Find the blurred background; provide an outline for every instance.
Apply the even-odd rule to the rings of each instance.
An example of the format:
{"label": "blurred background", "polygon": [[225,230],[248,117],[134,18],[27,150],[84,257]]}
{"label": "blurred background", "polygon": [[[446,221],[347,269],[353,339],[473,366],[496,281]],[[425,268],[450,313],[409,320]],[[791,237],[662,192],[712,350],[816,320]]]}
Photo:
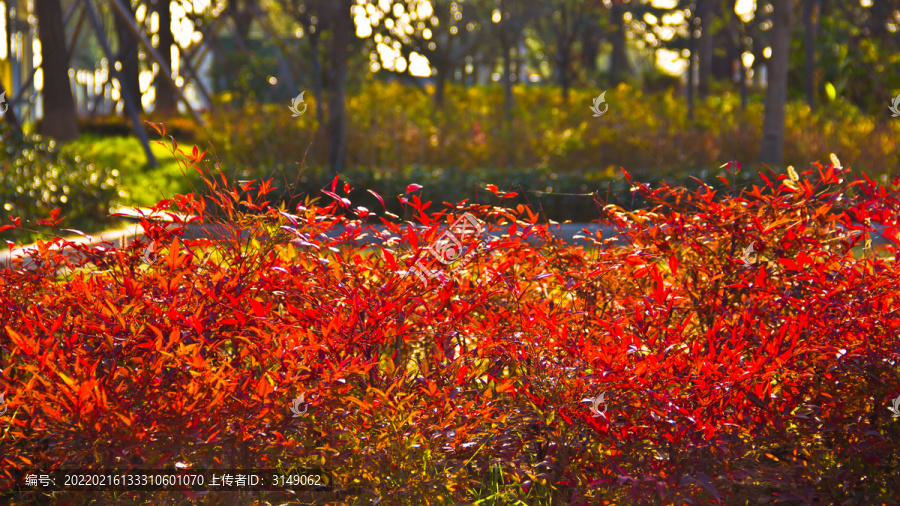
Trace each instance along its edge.
{"label": "blurred background", "polygon": [[290,203],[329,185],[337,172],[359,188],[353,199],[373,210],[382,209],[365,188],[388,196],[401,194],[409,183],[423,184],[422,199],[439,202],[483,198],[485,183],[520,193],[519,200],[555,220],[591,221],[601,201],[636,208],[621,168],[646,183],[721,184],[720,175],[738,189],[760,183],[755,174],[767,167],[782,175],[789,164],[801,173],[835,153],[843,165],[887,182],[900,168],[897,140],[900,129],[900,0],[0,0],[0,136],[0,213],[35,225],[1,234],[7,241],[41,236],[35,222],[61,207],[68,227],[89,231],[114,226],[108,210],[116,205],[147,206],[200,185],[199,173],[181,166],[149,122],[163,125],[180,148],[199,146],[234,181],[271,177]]}

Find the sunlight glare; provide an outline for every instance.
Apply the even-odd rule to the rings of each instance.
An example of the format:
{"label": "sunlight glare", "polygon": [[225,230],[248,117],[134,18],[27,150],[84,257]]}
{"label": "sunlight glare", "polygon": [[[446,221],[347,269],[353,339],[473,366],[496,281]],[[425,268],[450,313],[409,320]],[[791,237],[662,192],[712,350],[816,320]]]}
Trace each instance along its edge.
{"label": "sunlight glare", "polygon": [[753,19],[756,8],[756,0],[737,0],[735,4],[734,10],[736,15],[740,17],[742,21],[746,23]]}
{"label": "sunlight glare", "polygon": [[415,52],[410,53],[409,73],[412,75],[418,77],[429,77],[431,74],[431,68],[428,59],[421,55]]}

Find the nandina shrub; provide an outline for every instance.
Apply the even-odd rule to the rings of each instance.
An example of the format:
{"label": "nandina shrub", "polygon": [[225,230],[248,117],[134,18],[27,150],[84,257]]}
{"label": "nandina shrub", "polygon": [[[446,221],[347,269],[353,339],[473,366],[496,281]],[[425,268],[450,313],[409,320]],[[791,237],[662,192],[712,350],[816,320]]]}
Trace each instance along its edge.
{"label": "nandina shrub", "polygon": [[[615,241],[585,234],[585,246],[563,244],[527,207],[502,207],[509,195],[496,190],[498,205],[458,203],[441,208],[410,195],[400,196],[412,220],[384,219],[380,230],[362,222],[370,212],[347,199],[353,188],[335,179],[320,198],[290,209],[270,207],[271,182],[246,183],[239,189],[206,172],[198,151],[182,156],[186,167],[204,172],[212,197],[182,196],[158,203],[157,210],[172,212],[175,228],[144,220],[148,240],[125,247],[67,245],[62,239],[41,243],[26,263],[16,263],[0,273],[0,380],[9,408],[1,419],[0,457],[7,480],[13,469],[163,467],[236,468],[323,466],[335,473],[338,491],[318,499],[347,504],[377,498],[391,504],[515,503],[744,503],[762,498],[827,503],[891,502],[900,488],[895,445],[900,428],[887,409],[900,392],[898,373],[897,180],[888,188],[866,179],[849,182],[840,166],[815,164],[796,179],[765,174],[767,185],[745,191],[632,186],[653,207],[632,213],[607,205],[598,221],[618,229]],[[446,266],[426,252],[446,227],[467,212],[492,234],[476,249],[473,236],[459,236],[468,257]],[[217,225],[219,240],[193,238],[195,224]],[[186,492],[153,496],[156,503],[201,499]],[[410,275],[416,264],[443,271],[434,279]],[[305,413],[295,418],[288,407],[302,394]],[[104,501],[137,502],[137,494],[122,494]],[[151,258],[142,253],[151,238],[158,247]],[[882,243],[876,248],[865,242],[876,230]],[[14,499],[22,503],[38,499],[20,492]]]}

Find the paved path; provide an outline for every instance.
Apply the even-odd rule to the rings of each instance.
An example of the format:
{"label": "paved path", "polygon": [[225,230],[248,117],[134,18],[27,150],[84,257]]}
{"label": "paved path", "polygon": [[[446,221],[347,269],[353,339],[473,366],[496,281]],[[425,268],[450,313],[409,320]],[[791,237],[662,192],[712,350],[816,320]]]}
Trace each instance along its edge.
{"label": "paved path", "polygon": [[[75,236],[70,241],[81,244],[94,244],[99,245],[106,242],[118,248],[123,248],[129,245],[133,241],[144,237],[143,230],[138,222],[121,229],[83,237]],[[612,238],[614,234],[612,227],[604,226],[597,224],[563,224],[556,226],[551,226],[551,233],[570,244],[588,245],[586,241],[575,236],[583,236],[585,228],[594,236],[602,229],[602,239]],[[209,239],[219,239],[226,235],[226,229],[220,225],[187,224],[181,237],[192,239],[204,238]],[[26,247],[0,251],[0,265],[7,266],[13,258],[27,256],[28,251],[34,249],[34,245]],[[120,209],[115,215],[133,219],[139,215],[132,210]],[[361,240],[361,244],[373,244],[383,241],[370,232],[367,237]],[[338,237],[343,231],[340,227],[330,231],[327,235],[331,237]],[[170,217],[159,215],[155,217],[161,221],[172,221]],[[885,242],[875,233],[872,242],[880,243]],[[376,226],[372,229],[379,233],[384,230],[384,226]],[[30,259],[25,258],[24,266],[30,267],[32,263]],[[496,237],[501,235],[502,231],[495,231],[490,234]],[[246,240],[250,234],[245,231],[242,235],[242,240]],[[67,254],[75,254],[72,248],[68,248]],[[539,239],[535,238],[530,241],[536,243]]]}

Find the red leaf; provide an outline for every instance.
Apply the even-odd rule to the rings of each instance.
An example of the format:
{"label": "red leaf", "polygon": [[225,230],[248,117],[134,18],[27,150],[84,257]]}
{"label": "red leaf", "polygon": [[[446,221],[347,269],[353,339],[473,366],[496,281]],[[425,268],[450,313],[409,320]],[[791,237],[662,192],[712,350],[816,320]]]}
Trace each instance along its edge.
{"label": "red leaf", "polygon": [[53,323],[51,327],[50,334],[54,333],[60,326],[64,317],[64,314],[60,314]]}
{"label": "red leaf", "polygon": [[677,272],[679,267],[679,262],[676,256],[677,255],[672,254],[669,258],[668,261],[671,273],[674,275],[678,273]]}
{"label": "red leaf", "polygon": [[376,197],[382,205],[382,206],[386,208],[383,198],[377,193],[370,189],[367,191]]}
{"label": "red leaf", "polygon": [[218,441],[217,439],[213,439],[224,429],[220,428],[219,428],[207,436],[206,441],[208,443]]}
{"label": "red leaf", "polygon": [[799,270],[799,269],[795,261],[791,259],[787,258],[781,258],[776,261],[782,265],[788,270]]}
{"label": "red leaf", "polygon": [[417,190],[422,188],[422,186],[417,184],[411,184],[407,186],[406,193],[409,193]]}
{"label": "red leaf", "polygon": [[193,316],[188,316],[187,321],[191,326],[198,334],[202,335],[204,328],[202,324],[199,319]]}
{"label": "red leaf", "polygon": [[345,207],[349,207],[351,203],[348,199],[340,197],[334,193],[324,190],[321,192],[327,195],[340,202]]}
{"label": "red leaf", "polygon": [[456,382],[457,386],[462,385],[464,379],[468,370],[468,365],[464,364],[459,370],[458,374],[457,375]]}
{"label": "red leaf", "polygon": [[268,307],[264,308],[259,302],[254,299],[249,299],[250,303],[255,315],[258,317],[264,317],[267,313]]}
{"label": "red leaf", "polygon": [[631,177],[629,172],[627,171],[622,167],[620,167],[626,178],[628,182],[631,182]]}
{"label": "red leaf", "polygon": [[332,183],[331,187],[331,191],[334,192],[336,190],[337,184],[339,177],[339,175],[336,175]]}

